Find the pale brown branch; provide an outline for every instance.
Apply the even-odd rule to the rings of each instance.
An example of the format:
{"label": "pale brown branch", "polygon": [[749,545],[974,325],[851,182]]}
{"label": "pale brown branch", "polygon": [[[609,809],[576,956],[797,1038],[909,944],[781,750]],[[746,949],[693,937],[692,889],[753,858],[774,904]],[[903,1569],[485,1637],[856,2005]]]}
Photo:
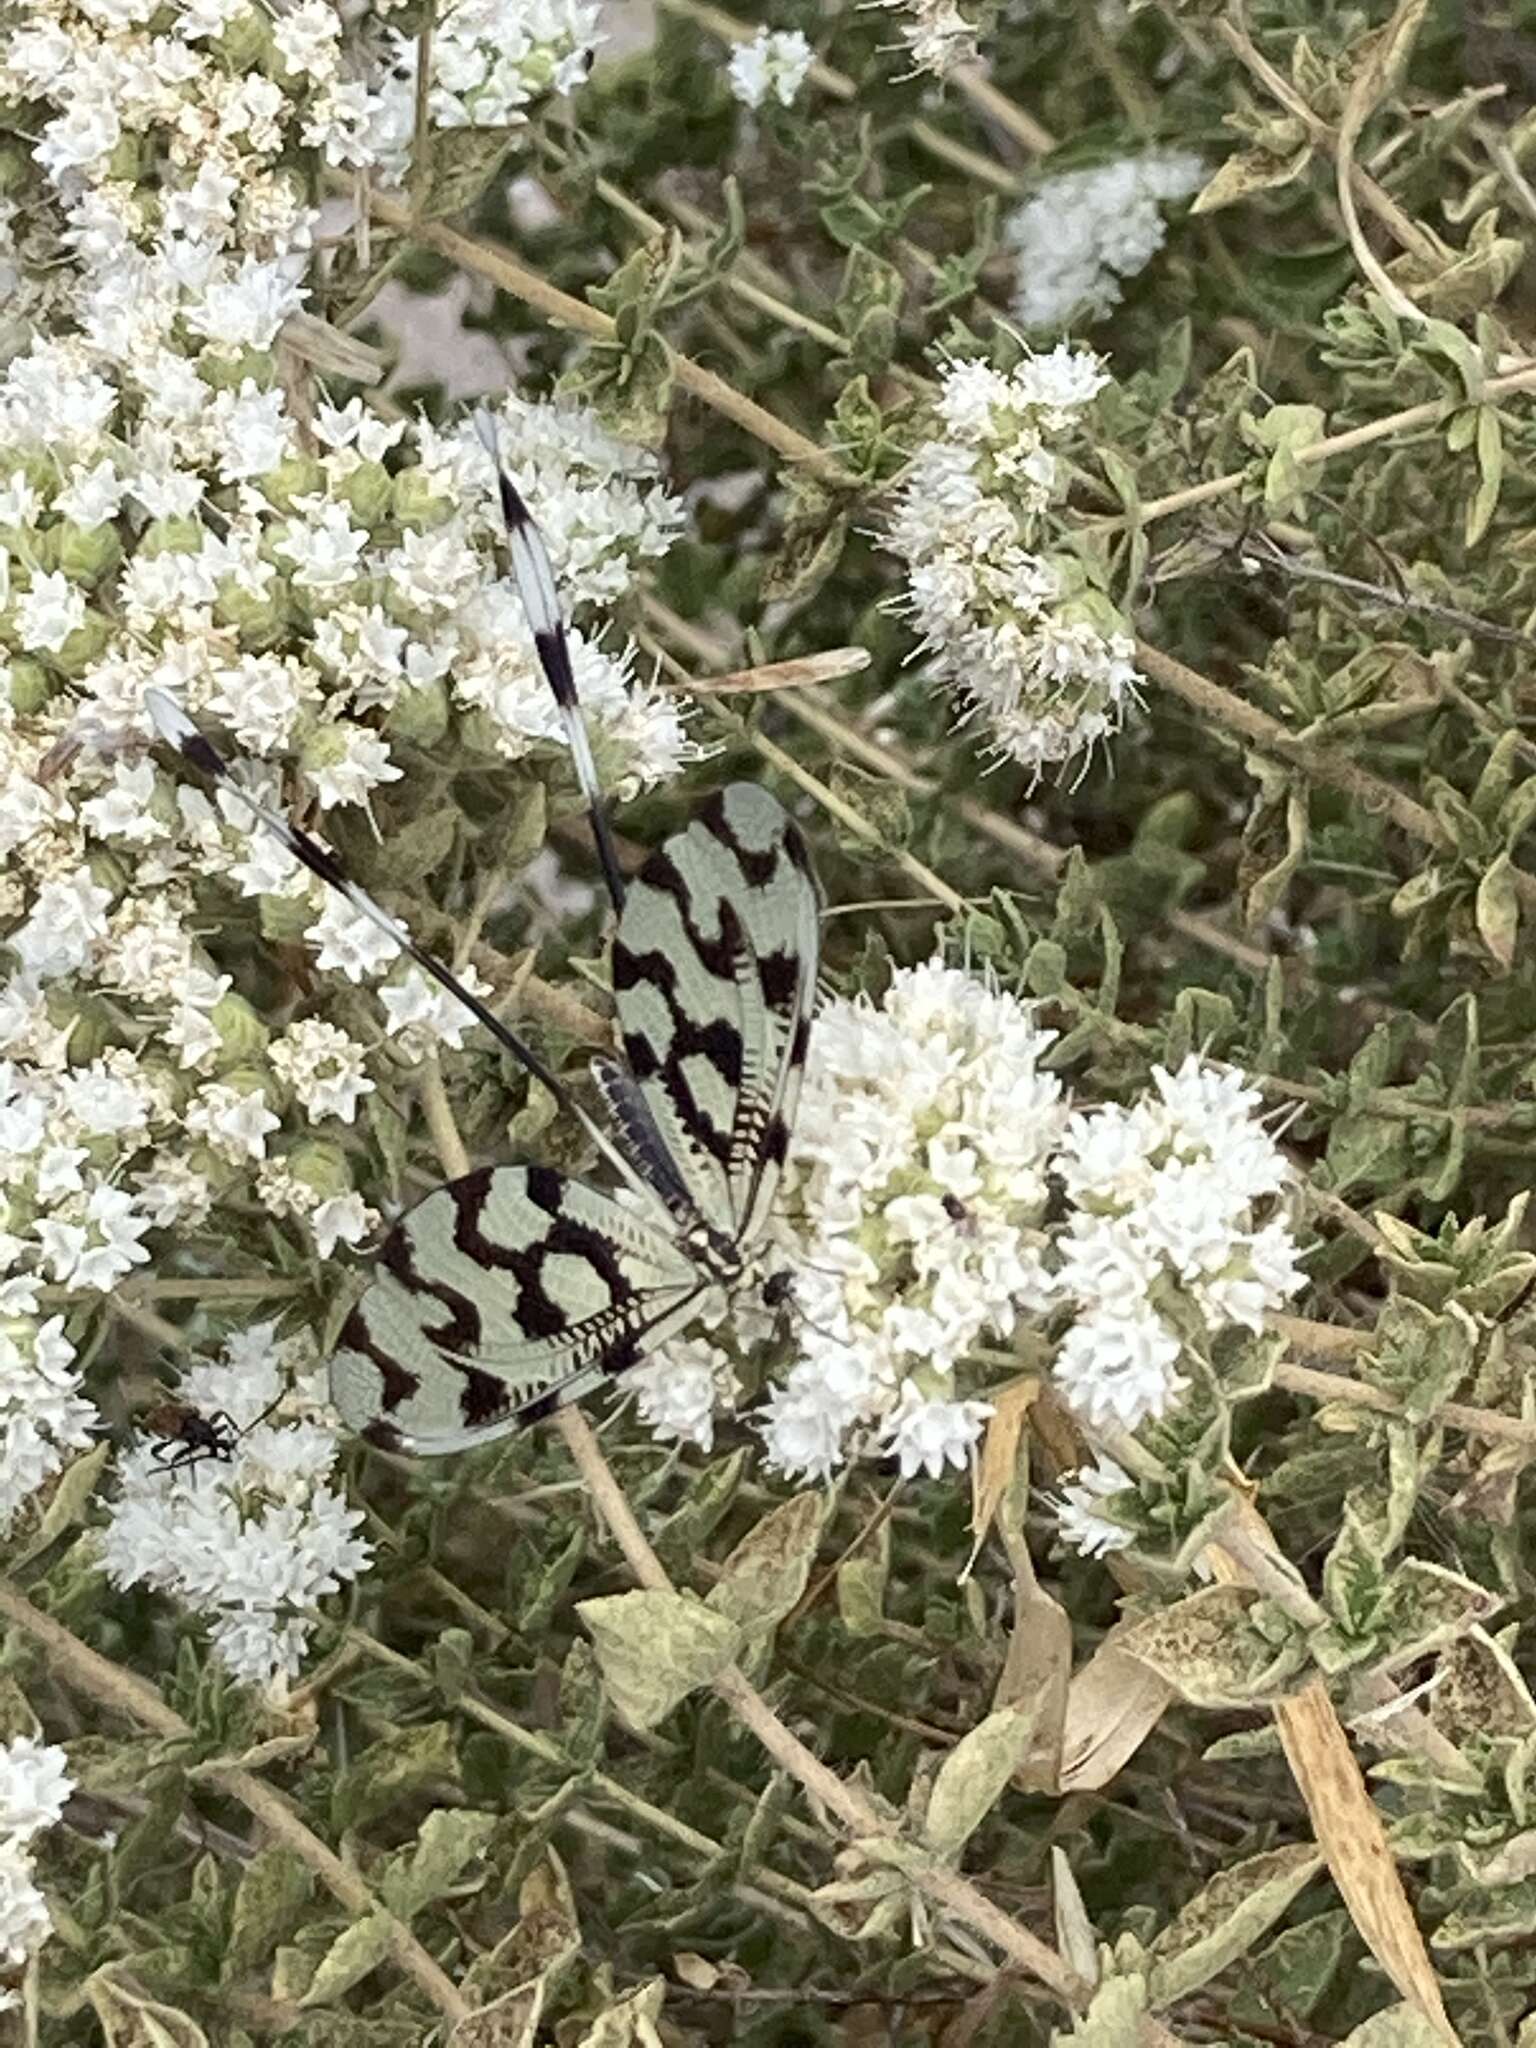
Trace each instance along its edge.
{"label": "pale brown branch", "polygon": [[[757,1738],[770,1757],[805,1788],[825,1814],[841,1822],[855,1839],[891,1835],[890,1823],[861,1791],[837,1777],[783,1722],[738,1668],[732,1666],[714,1682],[714,1691]],[[989,1940],[1010,1962],[1045,1984],[1070,2008],[1081,2010],[1091,1989],[1052,1949],[992,1902],[960,1873],[934,1865],[925,1865],[913,1880],[930,1900]],[[612,1472],[584,1415],[569,1407],[558,1416],[558,1426],[579,1472],[638,1584],[653,1590],[670,1590],[670,1581]],[[1155,2020],[1146,2019],[1137,2032],[1142,2048],[1176,2048],[1177,2038]]]}
{"label": "pale brown branch", "polygon": [[[234,1766],[211,1766],[200,1771],[201,1780],[243,1807],[270,1836],[295,1854],[350,1914],[387,1923],[390,1955],[442,2015],[457,2022],[472,2008],[405,1923],[387,1910],[361,1877],[311,1832],[283,1798],[254,1773]],[[0,1617],[30,1637],[45,1652],[51,1672],[83,1696],[164,1738],[191,1738],[195,1731],[146,1681],[100,1655],[5,1581],[0,1579]]]}
{"label": "pale brown branch", "polygon": [[[1278,103],[1304,124],[1314,144],[1331,157],[1338,153],[1338,137],[1257,48],[1240,20],[1240,10],[1236,10],[1212,24],[1217,35]],[[1351,186],[1356,197],[1381,221],[1401,247],[1421,260],[1437,266],[1445,262],[1447,254],[1434,238],[1404,212],[1390,194],[1358,164],[1350,165]]]}
{"label": "pale brown branch", "polygon": [[[1458,405],[1456,399],[1444,398],[1426,401],[1312,443],[1296,451],[1296,462],[1308,467],[1397,435],[1440,425]],[[1211,501],[1243,486],[1249,471],[1239,469],[1141,504],[1137,517],[1143,524]],[[1485,404],[1536,387],[1536,362],[1516,363],[1481,386]],[[1125,524],[1124,515],[1115,515],[1101,523],[1114,528]]]}
{"label": "pale brown branch", "polygon": [[[435,222],[418,222],[407,204],[386,194],[372,193],[369,202],[373,217],[489,281],[539,312],[553,324],[595,340],[611,341],[617,333],[612,319],[596,307],[563,292],[500,247]],[[674,351],[671,360],[677,384],[781,455],[835,485],[851,489],[858,481],[828,452],[708,369]]]}
{"label": "pale brown branch", "polygon": [[[1406,793],[1364,769],[1335,746],[1308,741],[1293,734],[1267,713],[1226,691],[1185,664],[1138,639],[1135,656],[1144,673],[1238,737],[1297,767],[1312,779],[1342,791],[1369,813],[1386,816],[1422,845],[1444,854],[1455,854],[1454,844],[1434,814]],[[1515,885],[1527,907],[1536,908],[1536,877],[1518,868],[1512,871]]]}

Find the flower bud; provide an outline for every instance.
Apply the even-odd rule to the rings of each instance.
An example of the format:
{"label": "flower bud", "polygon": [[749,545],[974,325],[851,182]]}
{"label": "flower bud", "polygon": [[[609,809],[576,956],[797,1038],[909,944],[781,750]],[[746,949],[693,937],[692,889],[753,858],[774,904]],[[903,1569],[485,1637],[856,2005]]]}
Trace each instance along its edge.
{"label": "flower bud", "polygon": [[258,595],[235,575],[221,579],[213,609],[214,620],[237,631],[243,648],[254,651],[270,645],[282,636],[288,620],[287,586],[281,577],[273,578]]}
{"label": "flower bud", "polygon": [[259,486],[268,500],[276,509],[291,513],[298,498],[322,492],[326,489],[325,471],[319,461],[309,456],[296,456],[286,459],[259,479]]}
{"label": "flower bud", "polygon": [[274,943],[292,943],[300,941],[316,918],[315,908],[306,898],[267,894],[259,898],[259,926],[263,938]]}
{"label": "flower bud", "polygon": [[200,521],[191,515],[172,515],[151,520],[139,538],[136,551],[152,559],[166,552],[196,554],[201,550],[205,537],[205,529]]}
{"label": "flower bud", "polygon": [[67,678],[82,674],[100,658],[111,637],[112,629],[110,622],[99,612],[88,610],[82,624],[68,635],[61,648],[50,657],[51,665]]}
{"label": "flower bud", "polygon": [[392,479],[394,515],[400,526],[417,531],[429,531],[442,525],[453,516],[456,509],[453,497],[436,493],[427,471],[419,466],[403,470]]}
{"label": "flower bud", "polygon": [[239,1062],[257,1059],[264,1053],[270,1037],[270,1031],[249,1001],[232,991],[225,994],[211,1009],[210,1020],[219,1037],[222,1051],[218,1064],[222,1069],[227,1061],[237,1066]]}
{"label": "flower bud", "polygon": [[109,521],[88,529],[70,521],[64,521],[52,530],[58,568],[74,583],[88,588],[93,586],[117,565],[122,553],[121,543],[116,529]]}
{"label": "flower bud", "polygon": [[331,494],[346,503],[359,523],[371,529],[389,517],[394,496],[394,480],[381,462],[363,461],[344,476],[331,482]]}
{"label": "flower bud", "polygon": [[310,1138],[304,1141],[288,1156],[285,1162],[294,1179],[313,1190],[321,1201],[350,1192],[353,1184],[346,1156],[341,1147],[328,1141]]}
{"label": "flower bud", "polygon": [[26,656],[17,656],[9,662],[8,695],[14,710],[24,716],[36,714],[42,710],[59,685],[55,676],[39,662]]}
{"label": "flower bud", "polygon": [[248,7],[227,19],[210,46],[229,68],[232,75],[238,77],[260,70],[272,71],[275,54],[271,25],[266,16],[254,7]]}
{"label": "flower bud", "polygon": [[443,737],[448,727],[450,714],[446,682],[439,678],[423,685],[404,687],[386,714],[383,730],[388,737],[426,748],[434,747]]}

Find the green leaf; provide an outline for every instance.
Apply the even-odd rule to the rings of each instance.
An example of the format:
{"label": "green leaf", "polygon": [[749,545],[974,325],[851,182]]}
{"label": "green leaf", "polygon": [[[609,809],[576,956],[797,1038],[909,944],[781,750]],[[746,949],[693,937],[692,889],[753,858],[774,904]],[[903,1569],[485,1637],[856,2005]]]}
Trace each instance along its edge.
{"label": "green leaf", "polygon": [[1399,1669],[1443,1648],[1492,1616],[1505,1602],[1505,1597],[1470,1578],[1424,1559],[1406,1558],[1392,1571],[1377,1620],[1377,1629],[1384,1648],[1384,1669]]}
{"label": "green leaf", "polygon": [[518,1616],[518,1633],[526,1639],[535,1640],[547,1630],[557,1604],[568,1590],[586,1553],[587,1537],[585,1528],[578,1522],[571,1530],[566,1542],[554,1556],[546,1558],[537,1574],[528,1584]]}
{"label": "green leaf", "polygon": [[657,1977],[608,2007],[580,2037],[577,2048],[663,2048],[663,2040],[654,2023],[661,2011],[665,1995],[665,1983]]}
{"label": "green leaf", "polygon": [[813,523],[792,525],[786,532],[778,552],[769,559],[759,588],[762,604],[808,599],[836,569],[847,540],[850,521],[847,512],[838,511]]}
{"label": "green leaf", "polygon": [[448,2035],[448,2048],[534,2048],[538,2037],[544,2001],[544,1979],[540,1977],[528,1984],[515,1987],[461,2018]]}
{"label": "green leaf", "polygon": [[1464,535],[1467,547],[1475,546],[1485,535],[1499,501],[1504,467],[1502,432],[1497,410],[1489,404],[1477,409],[1476,447],[1480,481],[1466,511]]}
{"label": "green leaf", "polygon": [[677,1592],[647,1589],[580,1602],[576,1612],[590,1632],[608,1696],[614,1707],[637,1729],[653,1728],[693,1691],[711,1681],[733,1661],[741,1645],[742,1632],[734,1622],[695,1599]]}
{"label": "green leaf", "polygon": [[723,1567],[721,1578],[710,1591],[706,1604],[750,1637],[771,1628],[796,1605],[806,1587],[824,1519],[825,1503],[821,1493],[808,1491],[778,1505],[734,1548]]}
{"label": "green leaf", "polygon": [[1445,2048],[1446,2036],[1443,2030],[1426,2016],[1418,2006],[1404,2002],[1376,2014],[1351,2031],[1343,2040],[1340,2048]]}
{"label": "green leaf", "polygon": [[381,1089],[376,1089],[364,1098],[363,1106],[368,1125],[384,1172],[387,1189],[393,1201],[400,1199],[409,1152],[409,1126],[407,1120]]}
{"label": "green leaf", "polygon": [[1265,1984],[1273,1988],[1273,2002],[1304,2018],[1310,2015],[1323,1997],[1342,1960],[1350,1928],[1347,1914],[1341,1911],[1315,1914],[1301,1923],[1283,1929],[1256,1959],[1257,1970]]}
{"label": "green leaf", "polygon": [[882,1634],[884,1623],[883,1606],[891,1559],[890,1524],[883,1521],[872,1539],[867,1540],[853,1556],[846,1558],[837,1570],[836,1587],[839,1611],[844,1629],[852,1638],[859,1639]]}
{"label": "green leaf", "polygon": [[572,1762],[582,1769],[593,1764],[600,1748],[607,1705],[593,1648],[584,1638],[577,1637],[572,1643],[562,1667],[559,1693],[561,1746]]}
{"label": "green leaf", "polygon": [[459,1766],[452,1728],[445,1721],[394,1731],[372,1744],[337,1780],[331,1798],[331,1822],[338,1834],[391,1811],[413,1794],[459,1784]]}
{"label": "green leaf", "polygon": [[89,1978],[84,1989],[99,2022],[104,2048],[208,2048],[208,2038],[202,2027],[184,2011],[158,2002],[110,1974],[110,1966]]}
{"label": "green leaf", "polygon": [[1140,2023],[1148,2011],[1146,1979],[1138,1974],[1107,1976],[1094,1993],[1086,2012],[1077,2017],[1069,2030],[1057,2030],[1052,2037],[1053,2048],[1062,2048],[1069,2042],[1076,2048],[1126,2048],[1140,2037]]}
{"label": "green leaf", "polygon": [[471,126],[434,128],[430,140],[429,181],[419,209],[424,220],[439,220],[468,211],[491,184],[507,155],[528,132],[525,125]]}
{"label": "green leaf", "polygon": [[428,1905],[452,1891],[456,1897],[475,1890],[484,1882],[484,1872],[469,1883],[459,1882],[464,1871],[482,1853],[497,1825],[496,1814],[465,1809],[440,1809],[429,1814],[420,1827],[412,1849],[391,1860],[377,1883],[379,1897],[398,1917],[407,1921]]}
{"label": "green leaf", "polygon": [[474,1638],[466,1628],[451,1627],[442,1631],[431,1644],[432,1671],[435,1684],[445,1703],[452,1707],[460,1699],[473,1671],[476,1655]]}
{"label": "green leaf", "polygon": [[365,859],[368,881],[386,892],[419,890],[452,851],[460,828],[460,813],[455,805],[446,803],[430,808],[405,824],[393,826],[381,844],[372,844]]}
{"label": "green leaf", "polygon": [[384,1912],[375,1912],[345,1929],[327,1949],[297,2004],[306,2008],[333,2004],[372,1972],[389,1952],[394,1924]]}
{"label": "green leaf", "polygon": [[93,1446],[71,1461],[54,1483],[45,1508],[36,1528],[10,1564],[12,1570],[40,1556],[54,1541],[82,1518],[101,1472],[112,1450],[111,1443],[104,1441]]}
{"label": "green leaf", "polygon": [[1271,451],[1264,473],[1264,506],[1271,517],[1291,517],[1301,509],[1309,475],[1316,477],[1319,465],[1302,463],[1302,452],[1322,437],[1327,420],[1321,408],[1310,404],[1275,405],[1259,418],[1247,417],[1242,422],[1245,437],[1259,449]]}
{"label": "green leaf", "polygon": [[297,1928],[313,1898],[315,1881],[312,1871],[293,1851],[277,1844],[258,1851],[242,1871],[232,1906],[229,1936],[223,1958],[222,1979],[227,1983],[270,1960],[279,1944]]}
{"label": "green leaf", "polygon": [[1513,864],[1508,853],[1501,853],[1480,879],[1476,893],[1475,912],[1479,935],[1502,971],[1508,974],[1513,964],[1519,929],[1521,905]]}
{"label": "green leaf", "polygon": [[1152,1942],[1148,1989],[1152,2008],[1160,2010],[1194,1993],[1249,1950],[1268,1931],[1323,1866],[1323,1858],[1314,1845],[1294,1845],[1244,1859],[1217,1873]]}
{"label": "green leaf", "polygon": [[991,1810],[1028,1754],[1037,1718],[1032,1708],[1010,1706],[998,1709],[968,1733],[946,1757],[934,1780],[923,1825],[924,1838],[936,1851],[947,1857],[957,1856],[965,1841]]}
{"label": "green leaf", "polygon": [[1300,1681],[1308,1663],[1306,1647],[1298,1638],[1279,1631],[1278,1642],[1256,1625],[1255,1609],[1263,1611],[1256,1595],[1240,1586],[1212,1586],[1190,1594],[1169,1607],[1127,1623],[1116,1635],[1117,1648],[1152,1669],[1162,1681],[1192,1705],[1219,1708],[1264,1705],[1281,1698]]}
{"label": "green leaf", "polygon": [[1190,209],[1192,214],[1212,212],[1237,203],[1256,193],[1278,189],[1295,181],[1306,168],[1312,157],[1313,145],[1308,140],[1286,157],[1263,150],[1239,151],[1228,157],[1194,199]]}

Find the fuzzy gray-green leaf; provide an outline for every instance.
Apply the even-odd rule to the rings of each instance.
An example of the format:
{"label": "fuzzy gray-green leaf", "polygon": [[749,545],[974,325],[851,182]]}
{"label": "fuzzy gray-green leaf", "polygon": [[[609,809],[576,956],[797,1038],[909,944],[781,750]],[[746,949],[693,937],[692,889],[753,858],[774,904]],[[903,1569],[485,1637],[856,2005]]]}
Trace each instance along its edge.
{"label": "fuzzy gray-green leaf", "polygon": [[637,1729],[654,1727],[694,1690],[708,1683],[732,1662],[741,1645],[742,1631],[735,1622],[696,1599],[675,1592],[647,1589],[580,1602],[576,1611],[590,1633],[607,1693],[614,1707]]}

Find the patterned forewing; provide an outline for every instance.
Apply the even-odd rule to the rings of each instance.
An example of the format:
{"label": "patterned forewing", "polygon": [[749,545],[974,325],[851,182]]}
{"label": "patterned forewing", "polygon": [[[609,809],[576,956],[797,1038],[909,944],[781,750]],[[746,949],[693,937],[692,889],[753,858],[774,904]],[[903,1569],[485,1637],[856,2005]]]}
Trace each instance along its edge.
{"label": "patterned forewing", "polygon": [[731,784],[711,798],[688,825],[651,855],[631,884],[614,943],[613,974],[625,1058],[703,1216],[717,1228],[739,1238],[758,1228],[784,1158],[805,1050],[817,966],[818,900],[804,841],[775,798],[753,784]]}
{"label": "patterned forewing", "polygon": [[703,1283],[681,1246],[600,1191],[545,1167],[484,1168],[438,1188],[400,1219],[380,1250],[379,1273],[344,1324],[331,1365],[331,1395],[345,1422],[380,1442],[430,1454],[490,1440],[580,1396],[641,1358],[696,1314]]}

